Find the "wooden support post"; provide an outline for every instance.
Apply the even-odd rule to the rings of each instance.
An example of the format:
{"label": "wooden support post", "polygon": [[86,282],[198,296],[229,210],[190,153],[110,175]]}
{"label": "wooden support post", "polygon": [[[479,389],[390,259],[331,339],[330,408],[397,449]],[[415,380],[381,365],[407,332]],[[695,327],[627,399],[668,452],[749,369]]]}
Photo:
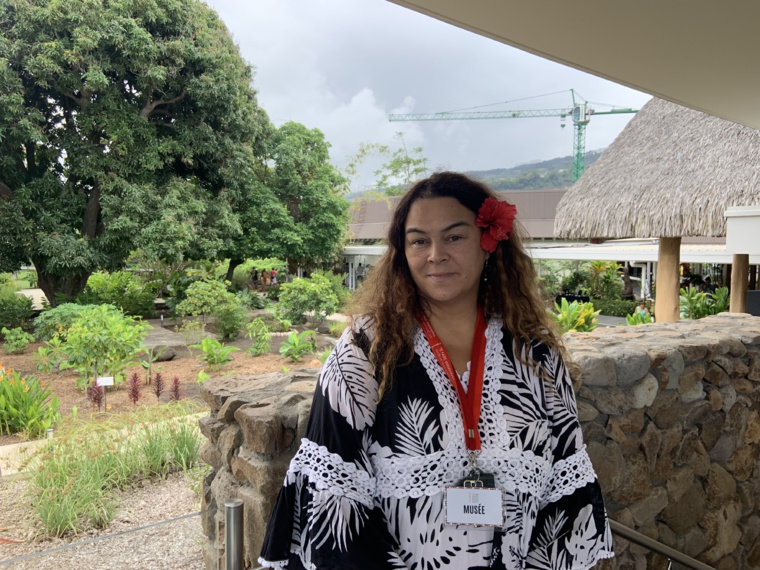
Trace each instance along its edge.
{"label": "wooden support post", "polygon": [[656,283],[655,316],[657,322],[675,322],[679,320],[679,271],[681,238],[666,238],[660,237],[659,242],[658,265]]}
{"label": "wooden support post", "polygon": [[757,270],[758,266],[753,264],[750,268],[749,289],[752,290],[757,290]]}
{"label": "wooden support post", "polygon": [[733,268],[732,266],[731,281],[730,312],[735,313],[745,313],[747,309],[746,303],[747,299],[749,264],[749,254],[733,254]]}

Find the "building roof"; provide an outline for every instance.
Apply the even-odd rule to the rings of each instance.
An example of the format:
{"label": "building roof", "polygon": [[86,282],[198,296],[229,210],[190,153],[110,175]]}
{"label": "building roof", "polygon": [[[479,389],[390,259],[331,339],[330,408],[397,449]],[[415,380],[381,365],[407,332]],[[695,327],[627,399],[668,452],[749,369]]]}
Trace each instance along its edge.
{"label": "building roof", "polygon": [[555,221],[555,235],[560,238],[639,238],[695,236],[726,236],[725,214],[726,207],[760,205],[760,131],[721,119],[659,99],[654,99],[647,103],[616,139],[562,198]]}

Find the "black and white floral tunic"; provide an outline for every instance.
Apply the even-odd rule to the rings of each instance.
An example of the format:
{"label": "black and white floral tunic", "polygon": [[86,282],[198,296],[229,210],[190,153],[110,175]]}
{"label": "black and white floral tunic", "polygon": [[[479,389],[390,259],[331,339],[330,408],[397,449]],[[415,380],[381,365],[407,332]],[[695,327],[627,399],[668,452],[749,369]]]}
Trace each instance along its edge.
{"label": "black and white floral tunic", "polygon": [[[271,517],[259,563],[265,567],[295,569],[372,569],[453,570],[493,568],[504,570],[529,569],[574,570],[591,568],[600,558],[612,557],[612,542],[599,485],[583,444],[574,395],[566,368],[557,353],[541,343],[531,347],[533,357],[548,372],[546,382],[516,357],[514,343],[497,318],[488,322],[482,407],[479,429],[483,447],[477,463],[481,471],[493,473],[498,487],[504,491],[505,529],[448,526],[445,522],[444,489],[469,473],[461,414],[456,391],[435,358],[421,329],[415,336],[415,358],[409,366],[399,367],[392,388],[377,405],[377,384],[366,357],[373,332],[366,319],[344,333],[324,367],[315,394],[307,435],[290,465]],[[461,378],[466,388],[468,371]]]}

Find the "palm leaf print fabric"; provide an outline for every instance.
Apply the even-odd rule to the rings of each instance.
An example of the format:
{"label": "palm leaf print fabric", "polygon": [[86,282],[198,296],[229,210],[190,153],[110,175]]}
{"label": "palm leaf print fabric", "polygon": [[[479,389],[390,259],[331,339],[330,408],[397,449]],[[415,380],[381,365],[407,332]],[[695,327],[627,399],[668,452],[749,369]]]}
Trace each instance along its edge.
{"label": "palm leaf print fabric", "polygon": [[[502,489],[506,521],[505,528],[451,526],[445,523],[444,490],[467,474],[469,467],[457,394],[433,355],[422,331],[418,331],[412,364],[398,367],[391,390],[377,404],[377,384],[366,352],[373,329],[366,318],[345,331],[323,369],[315,393],[306,436],[291,463],[271,517],[259,562],[263,567],[296,570],[356,569],[435,570],[584,570],[612,554],[612,542],[600,488],[584,447],[571,382],[559,354],[540,343],[520,349],[496,317],[488,323],[482,408],[479,429],[483,448],[477,459],[479,469],[494,474],[497,486]],[[539,366],[527,366],[529,356]],[[526,350],[518,359],[515,350]]]}

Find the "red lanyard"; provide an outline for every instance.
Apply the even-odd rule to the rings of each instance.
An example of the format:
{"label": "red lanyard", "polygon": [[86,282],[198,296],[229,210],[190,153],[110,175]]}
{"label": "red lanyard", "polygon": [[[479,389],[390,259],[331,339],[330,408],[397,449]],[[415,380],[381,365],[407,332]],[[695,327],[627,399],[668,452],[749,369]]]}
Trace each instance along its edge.
{"label": "red lanyard", "polygon": [[485,336],[486,324],[483,311],[479,309],[473,342],[470,365],[469,387],[466,393],[445,348],[433,328],[428,318],[423,314],[418,317],[422,329],[437,360],[446,373],[457,392],[463,419],[466,447],[471,451],[480,451],[481,443],[478,428],[481,409],[485,351]]}

